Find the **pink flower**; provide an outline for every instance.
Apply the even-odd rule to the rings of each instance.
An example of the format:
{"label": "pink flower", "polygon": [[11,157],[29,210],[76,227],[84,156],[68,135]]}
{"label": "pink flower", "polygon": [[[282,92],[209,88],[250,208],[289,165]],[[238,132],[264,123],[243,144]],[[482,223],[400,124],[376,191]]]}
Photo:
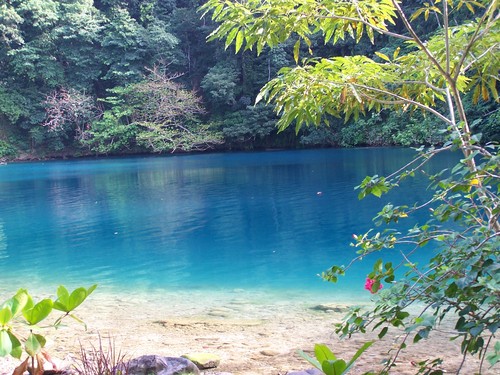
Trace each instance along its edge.
{"label": "pink flower", "polygon": [[[375,280],[368,277],[366,279],[364,288],[369,291],[373,294],[376,292],[373,292],[372,287],[375,282]],[[379,291],[383,287],[381,283],[379,286]]]}

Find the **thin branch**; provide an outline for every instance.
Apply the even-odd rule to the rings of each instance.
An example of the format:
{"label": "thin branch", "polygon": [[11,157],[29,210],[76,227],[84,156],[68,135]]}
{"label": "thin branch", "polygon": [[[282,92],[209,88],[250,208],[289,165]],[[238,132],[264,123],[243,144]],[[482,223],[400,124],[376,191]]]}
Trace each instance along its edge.
{"label": "thin branch", "polygon": [[[487,342],[484,348],[484,350],[486,353],[490,345],[491,341],[494,336],[494,334],[491,334],[489,337]],[[482,372],[483,364],[484,366],[484,361],[486,356],[484,354],[481,358],[479,369],[479,374],[483,373]]]}
{"label": "thin branch", "polygon": [[[351,83],[351,85],[370,91],[374,91],[380,93],[393,97],[406,103],[410,105],[413,105],[426,111],[436,116],[447,124],[452,125],[452,122],[448,118],[444,116],[436,110],[430,107],[418,102],[411,99],[405,98],[389,91],[372,87],[354,83]],[[369,99],[371,97],[364,93]],[[377,101],[379,100],[374,98],[372,99]],[[384,103],[381,101],[382,105]]]}
{"label": "thin branch", "polygon": [[[349,17],[343,16],[338,16],[334,14],[326,16],[315,15],[314,19],[333,19],[349,21],[354,22],[361,22],[366,26],[381,34],[389,36],[406,41],[414,40],[410,37],[409,37],[382,29],[360,18]],[[311,17],[311,15],[303,15],[307,17]]]}
{"label": "thin branch", "polygon": [[[440,28],[442,26],[437,12],[433,12],[436,18],[437,23]],[[435,7],[435,4],[433,0],[430,0],[430,4]]]}
{"label": "thin branch", "polygon": [[447,80],[450,78],[446,71],[436,59],[430,51],[425,45],[423,41],[418,36],[408,20],[405,14],[396,0],[392,0],[392,4],[396,9],[399,14],[402,21],[408,31],[412,37],[411,40],[415,41],[415,42],[428,57],[429,59],[443,75]]}
{"label": "thin branch", "polygon": [[[481,59],[481,58],[485,56],[489,53],[493,51],[494,49],[498,49],[499,44],[497,43],[488,48],[478,56],[476,57],[471,54],[470,55],[474,57],[474,60],[464,67],[463,71],[468,71],[474,63]],[[460,71],[461,70],[456,71],[459,73]]]}
{"label": "thin branch", "polygon": [[446,66],[446,72],[449,77],[450,74],[450,58],[451,60],[450,51],[449,30],[449,18],[448,7],[448,3],[446,0],[442,2],[443,4],[443,16],[444,28],[445,44]]}
{"label": "thin branch", "polygon": [[[456,81],[461,71],[460,67],[464,64],[465,60],[467,57],[474,44],[484,33],[479,34],[481,27],[486,20],[489,16],[488,15],[492,9],[492,8],[496,3],[496,1],[493,1],[478,22],[477,27],[464,50],[459,61],[456,65],[456,69],[454,73],[453,80]],[[498,15],[495,19],[496,20],[498,19]],[[491,15],[494,13],[492,11]]]}

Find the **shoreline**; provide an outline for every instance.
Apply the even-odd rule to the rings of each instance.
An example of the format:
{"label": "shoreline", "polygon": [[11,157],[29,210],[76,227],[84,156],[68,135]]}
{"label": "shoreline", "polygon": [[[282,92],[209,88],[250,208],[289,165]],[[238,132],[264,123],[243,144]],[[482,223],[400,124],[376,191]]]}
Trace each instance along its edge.
{"label": "shoreline", "polygon": [[[313,367],[296,354],[299,349],[311,354],[315,343],[326,343],[338,357],[348,360],[363,343],[376,338],[376,334],[356,335],[347,340],[340,340],[334,332],[334,324],[341,321],[351,303],[339,300],[320,303],[317,299],[300,298],[275,300],[256,294],[254,299],[248,298],[254,293],[235,290],[231,293],[139,293],[94,293],[75,312],[87,325],[87,330],[72,319],[65,319],[62,329],[46,331],[47,350],[54,358],[77,358],[81,348],[90,349],[99,345],[99,337],[106,349],[111,339],[115,350],[129,359],[152,354],[175,357],[191,353],[201,352],[214,354],[220,357],[221,363],[212,373],[223,372],[238,375],[283,375],[288,372],[308,369]],[[418,370],[411,363],[440,356],[445,359],[442,368],[452,374],[460,365],[461,360],[459,343],[448,341],[445,325],[440,332],[436,332],[428,341],[415,346],[411,345],[401,354],[395,374],[415,374]],[[358,359],[350,374],[361,374],[366,371],[380,369],[380,363],[395,346],[396,334],[391,334],[377,342]],[[462,370],[463,374],[475,373],[478,363],[468,358]],[[0,358],[0,373],[4,373],[7,367],[13,368],[17,362]],[[494,374],[487,371],[482,374]]]}

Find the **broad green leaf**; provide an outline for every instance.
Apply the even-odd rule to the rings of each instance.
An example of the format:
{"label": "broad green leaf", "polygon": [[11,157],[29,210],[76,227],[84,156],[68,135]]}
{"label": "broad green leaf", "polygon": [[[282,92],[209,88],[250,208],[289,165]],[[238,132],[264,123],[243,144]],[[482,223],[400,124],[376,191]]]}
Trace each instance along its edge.
{"label": "broad green leaf", "polygon": [[9,307],[5,307],[1,310],[0,311],[0,325],[3,326],[7,324],[12,318],[13,315],[10,308]]}
{"label": "broad green leaf", "polygon": [[9,335],[7,331],[5,330],[0,330],[0,357],[2,357],[6,356],[10,354],[12,350],[12,343]]}
{"label": "broad green leaf", "polygon": [[2,304],[1,308],[8,307],[11,312],[13,317],[17,316],[24,308],[26,305],[28,301],[28,295],[26,290],[22,289],[20,289],[14,296],[6,301]]}
{"label": "broad green leaf", "polygon": [[54,304],[54,308],[58,310],[66,311],[66,309],[69,304],[69,293],[67,289],[62,285],[58,286],[57,295],[58,296],[57,300]]}
{"label": "broad green leaf", "polygon": [[77,288],[71,293],[69,301],[69,306],[70,311],[75,309],[77,307],[85,300],[87,296],[87,292],[85,288]]}
{"label": "broad green leaf", "polygon": [[58,300],[54,303],[53,308],[57,310],[65,312],[69,312],[73,310],[81,304],[96,288],[98,284],[93,284],[90,288],[86,289],[82,287],[76,289],[70,294],[64,286],[60,286],[58,289]]}
{"label": "broad green leaf", "polygon": [[13,298],[11,309],[13,316],[15,316],[19,315],[27,304],[29,299],[29,295],[26,290],[22,290],[16,294]]}
{"label": "broad green leaf", "polygon": [[338,359],[336,360],[331,360],[322,362],[322,368],[323,372],[327,375],[341,375],[345,374],[346,366],[346,362],[342,359]]}
{"label": "broad green leaf", "polygon": [[239,30],[236,36],[235,47],[236,54],[241,48],[243,43],[244,38],[244,34],[242,30]]}
{"label": "broad green leaf", "polygon": [[49,315],[52,310],[53,306],[53,301],[50,299],[44,299],[36,304],[30,309],[23,311],[23,315],[27,321],[30,325],[34,325],[45,319]]}
{"label": "broad green leaf", "polygon": [[97,288],[97,284],[93,284],[92,286],[87,289],[87,297]]}
{"label": "broad green leaf", "polygon": [[333,361],[324,361],[323,363],[322,361],[321,368],[322,372],[326,375],[336,375],[335,369],[334,366]]}
{"label": "broad green leaf", "polygon": [[22,355],[23,351],[22,346],[20,342],[15,335],[10,332],[9,331],[9,335],[12,345],[12,349],[10,353],[10,355],[14,357],[15,358],[20,359]]}
{"label": "broad green leaf", "polygon": [[28,294],[26,294],[27,298],[26,302],[22,310],[22,311],[23,316],[25,312],[33,308],[34,304],[33,298]]}
{"label": "broad green leaf", "polygon": [[339,359],[335,361],[334,362],[335,375],[341,375],[346,373],[347,366],[345,360],[341,359]]}
{"label": "broad green leaf", "polygon": [[330,349],[326,345],[322,344],[316,344],[314,348],[315,355],[317,359],[321,364],[325,361],[334,360],[337,358],[336,357]]}
{"label": "broad green leaf", "polygon": [[231,44],[235,38],[238,31],[238,27],[237,29],[236,27],[232,29],[227,36],[226,42],[225,45],[225,49],[227,49]]}
{"label": "broad green leaf", "polygon": [[375,196],[380,198],[382,194],[382,188],[381,190],[379,186],[374,186],[371,190],[371,194],[373,194]]}
{"label": "broad green leaf", "polygon": [[41,350],[43,346],[38,339],[41,336],[30,333],[25,343],[25,349],[28,354],[32,357],[35,357]]}

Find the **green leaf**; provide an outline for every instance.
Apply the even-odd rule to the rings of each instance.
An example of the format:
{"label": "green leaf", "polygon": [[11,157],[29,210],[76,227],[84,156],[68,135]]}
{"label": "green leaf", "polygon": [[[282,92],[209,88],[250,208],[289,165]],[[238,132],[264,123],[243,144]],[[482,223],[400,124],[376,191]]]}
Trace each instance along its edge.
{"label": "green leaf", "polygon": [[7,331],[5,330],[1,330],[0,333],[0,357],[2,357],[6,356],[10,354],[12,350],[12,343],[9,335]]}
{"label": "green leaf", "polygon": [[25,343],[25,347],[26,351],[31,357],[35,357],[41,350],[43,346],[41,342],[39,341],[40,335],[36,335],[32,333],[31,332]]}
{"label": "green leaf", "polygon": [[0,325],[4,326],[5,325],[11,320],[13,315],[10,308],[9,307],[5,307],[1,310],[0,311]]}
{"label": "green leaf", "polygon": [[54,309],[68,313],[76,308],[97,288],[97,284],[93,284],[90,288],[86,289],[83,287],[77,288],[70,294],[64,286],[60,286],[57,293],[58,297],[57,301],[54,303],[53,307]]}
{"label": "green leaf", "polygon": [[236,53],[241,49],[243,42],[244,38],[244,34],[242,30],[239,30],[236,37],[235,48]]}
{"label": "green leaf", "polygon": [[384,327],[380,332],[378,335],[378,338],[381,339],[385,336],[388,330],[388,327]]}
{"label": "green leaf", "polygon": [[390,62],[390,60],[388,56],[380,52],[376,51],[375,54],[380,58],[388,62]]}
{"label": "green leaf", "polygon": [[297,353],[308,362],[315,367],[320,370],[321,370],[321,364],[314,358],[308,355],[301,350],[298,350]]}
{"label": "green leaf", "polygon": [[399,53],[401,49],[400,47],[397,47],[393,54],[393,59],[397,59],[397,58],[399,55]]}
{"label": "green leaf", "polygon": [[20,342],[16,336],[10,332],[9,331],[9,335],[12,345],[12,349],[10,353],[11,356],[15,358],[20,359],[22,355],[23,351],[22,346]]}
{"label": "green leaf", "polygon": [[298,39],[294,45],[293,50],[293,54],[295,62],[298,63],[299,58],[300,44],[300,39]]}
{"label": "green leaf", "polygon": [[238,28],[234,27],[229,33],[226,40],[225,45],[225,49],[227,49],[231,44],[236,36],[237,32],[238,32]]}
{"label": "green leaf", "polygon": [[342,359],[336,359],[338,360],[334,360],[326,361],[322,362],[322,368],[323,372],[327,375],[340,375],[345,374],[345,371],[347,367],[346,362]]}
{"label": "green leaf", "polygon": [[34,325],[45,319],[49,315],[52,310],[53,306],[53,301],[50,299],[45,299],[35,304],[31,309],[23,310],[23,315],[30,325]]}
{"label": "green leaf", "polygon": [[318,361],[321,363],[325,361],[334,360],[336,359],[336,357],[326,345],[322,344],[316,344],[314,348],[315,355]]}
{"label": "green leaf", "polygon": [[67,312],[66,308],[69,306],[69,293],[67,289],[62,285],[58,286],[57,295],[58,296],[57,300],[54,304],[54,309],[55,309]]}
{"label": "green leaf", "polygon": [[24,308],[28,302],[29,296],[26,290],[24,289],[20,289],[13,297],[6,301],[4,303],[1,307],[3,308],[5,307],[9,308],[11,312],[13,317],[17,316]]}
{"label": "green leaf", "polygon": [[322,361],[321,368],[322,372],[326,375],[336,375],[334,366],[333,361],[324,361],[323,363]]}
{"label": "green leaf", "polygon": [[373,194],[375,196],[380,198],[382,194],[382,188],[381,190],[379,186],[373,186],[373,188],[371,190],[371,194]]}
{"label": "green leaf", "polygon": [[69,300],[69,306],[70,311],[75,309],[77,307],[86,299],[87,295],[87,291],[83,288],[76,288],[71,294]]}

